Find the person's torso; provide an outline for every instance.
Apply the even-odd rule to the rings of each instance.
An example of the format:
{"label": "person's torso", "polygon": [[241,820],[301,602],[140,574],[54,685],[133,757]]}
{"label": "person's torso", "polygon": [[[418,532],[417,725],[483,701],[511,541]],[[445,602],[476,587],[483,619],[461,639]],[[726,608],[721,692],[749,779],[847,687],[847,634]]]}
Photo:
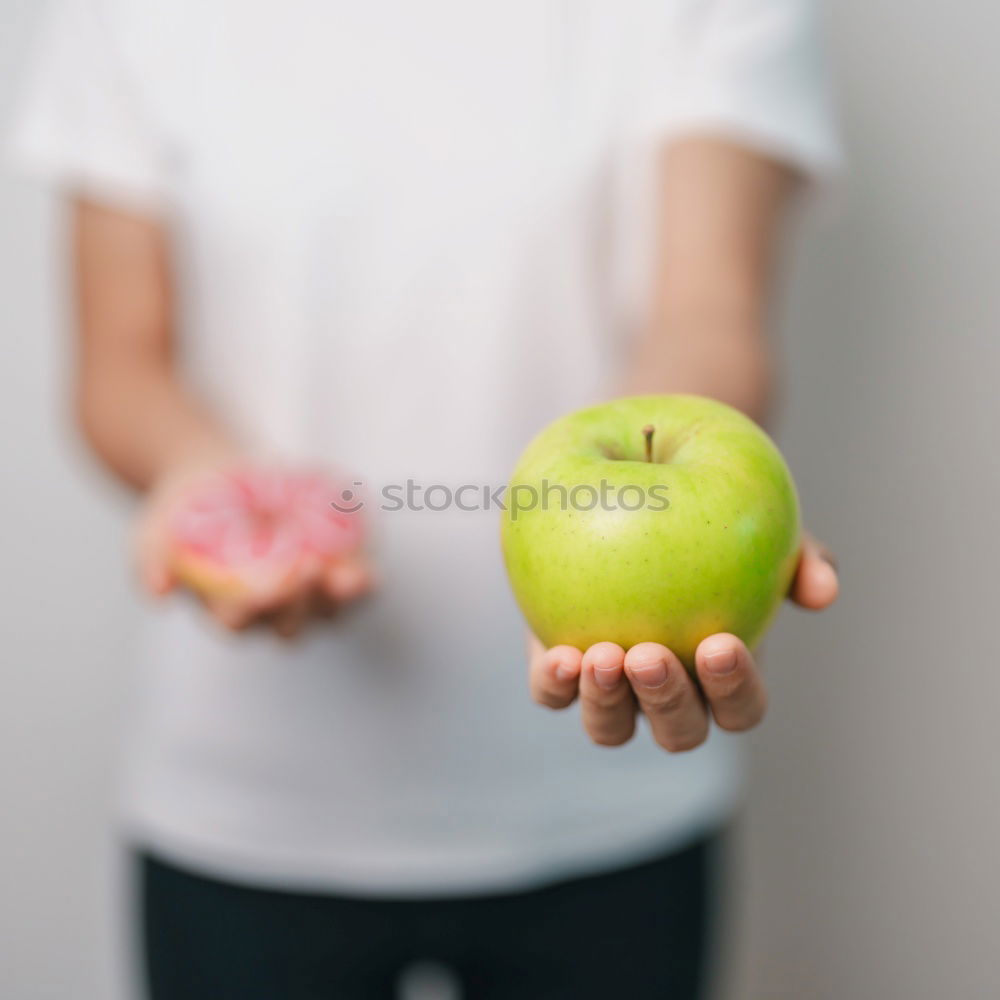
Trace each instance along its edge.
{"label": "person's torso", "polygon": [[173,141],[176,183],[172,193],[185,364],[209,402],[253,449],[331,464],[366,485],[380,589],[368,604],[290,648],[267,636],[221,637],[184,605],[151,622],[138,772],[147,813],[185,812],[219,841],[247,842],[320,868],[321,844],[355,861],[382,855],[401,877],[436,853],[475,864],[534,843],[539,858],[571,840],[604,845],[632,826],[639,838],[720,795],[729,752],[722,743],[670,762],[647,738],[616,754],[588,745],[573,714],[555,718],[530,704],[526,688],[523,627],[508,591],[499,554],[497,511],[379,511],[379,491],[392,484],[500,487],[528,438],[552,418],[614,390],[636,308],[623,262],[636,257],[619,214],[625,118],[636,66],[657,47],[637,26],[651,27],[650,4],[549,0],[338,3],[212,0],[165,5],[135,22],[145,90]]}

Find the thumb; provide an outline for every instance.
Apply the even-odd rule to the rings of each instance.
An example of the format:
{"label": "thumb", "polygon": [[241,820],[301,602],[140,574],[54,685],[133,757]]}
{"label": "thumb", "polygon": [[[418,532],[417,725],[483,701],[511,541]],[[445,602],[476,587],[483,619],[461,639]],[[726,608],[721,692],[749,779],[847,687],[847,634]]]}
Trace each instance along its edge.
{"label": "thumb", "polygon": [[789,597],[801,607],[811,610],[823,610],[835,602],[839,592],[839,582],[835,559],[828,549],[814,538],[808,534],[803,537],[800,559]]}
{"label": "thumb", "polygon": [[177,581],[172,570],[169,539],[165,518],[161,512],[151,510],[145,512],[140,518],[134,537],[135,562],[140,584],[147,593],[155,597],[163,597],[176,587]]}

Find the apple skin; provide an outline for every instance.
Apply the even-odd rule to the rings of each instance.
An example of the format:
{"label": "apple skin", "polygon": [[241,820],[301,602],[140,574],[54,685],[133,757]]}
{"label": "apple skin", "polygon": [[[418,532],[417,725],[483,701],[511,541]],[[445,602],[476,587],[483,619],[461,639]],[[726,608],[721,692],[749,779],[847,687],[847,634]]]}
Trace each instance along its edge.
{"label": "apple skin", "polygon": [[[715,400],[689,395],[625,397],[564,416],[542,431],[525,450],[512,477],[502,521],[502,549],[514,595],[532,630],[547,647],[565,643],[583,649],[599,641],[613,641],[626,649],[645,640],[666,644],[690,670],[699,642],[717,632],[732,632],[752,647],[762,637],[787,592],[797,565],[800,543],[800,515],[795,483],[777,447],[760,427],[740,412]],[[587,511],[562,502],[554,486],[600,485],[607,482],[613,502]],[[529,486],[541,493],[543,482],[550,485],[550,502],[531,504]],[[652,461],[647,461],[643,428],[652,425]],[[584,489],[577,494],[578,507],[586,507],[594,496]],[[622,486],[637,486],[621,495],[624,505],[613,501]]]}

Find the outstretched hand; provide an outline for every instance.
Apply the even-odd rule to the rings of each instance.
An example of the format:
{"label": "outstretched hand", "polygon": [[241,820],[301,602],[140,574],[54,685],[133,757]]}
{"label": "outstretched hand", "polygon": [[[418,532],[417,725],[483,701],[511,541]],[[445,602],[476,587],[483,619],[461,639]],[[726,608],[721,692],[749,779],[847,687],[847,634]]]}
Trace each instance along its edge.
{"label": "outstretched hand", "polygon": [[[583,725],[593,742],[612,747],[627,742],[634,733],[638,711],[647,717],[654,740],[666,750],[674,752],[690,750],[705,742],[711,716],[722,729],[737,731],[750,729],[762,720],[767,708],[766,686],[750,651],[736,635],[720,632],[703,640],[696,650],[694,677],[688,672],[674,653],[664,645],[646,641],[627,650],[612,642],[600,642],[584,651],[565,644],[547,649],[533,635],[529,641],[530,690],[534,701],[553,709],[564,709],[579,698]],[[813,538],[806,535],[789,598],[803,608],[819,611],[835,602],[838,592],[838,578],[833,557]]]}
{"label": "outstretched hand", "polygon": [[154,596],[162,596],[176,589],[185,588],[198,599],[213,620],[225,629],[236,632],[263,626],[288,639],[294,638],[313,621],[330,618],[340,609],[365,597],[374,586],[374,572],[363,550],[348,552],[333,562],[310,558],[303,559],[289,572],[276,576],[260,576],[246,581],[246,586],[214,593],[185,583],[177,574],[174,559],[174,542],[170,526],[176,512],[205,479],[233,465],[228,461],[181,471],[161,481],[147,496],[140,515],[136,540],[136,552],[140,581],[146,591]]}

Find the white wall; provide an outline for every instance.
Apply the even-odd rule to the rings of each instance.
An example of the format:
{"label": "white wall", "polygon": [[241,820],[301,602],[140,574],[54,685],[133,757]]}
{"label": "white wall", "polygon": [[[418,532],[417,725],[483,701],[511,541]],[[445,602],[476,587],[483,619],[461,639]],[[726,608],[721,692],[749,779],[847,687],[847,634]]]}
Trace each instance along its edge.
{"label": "white wall", "polygon": [[804,245],[785,326],[790,375],[783,437],[815,528],[835,544],[842,561],[844,597],[836,611],[819,619],[789,612],[770,647],[774,711],[755,743],[757,779],[748,821],[749,889],[742,954],[746,985],[736,996],[853,1000],[985,1000],[1000,995],[1000,863],[1000,674],[996,649],[1000,500],[997,427],[1000,422],[1000,279],[1000,136],[994,122],[1000,74],[995,47],[997,7],[983,0],[952,6],[891,0],[877,4],[829,4],[853,169],[848,213],[841,224]]}
{"label": "white wall", "polygon": [[[4,345],[0,395],[0,436],[3,459],[0,475],[2,666],[0,705],[0,996],[14,1000],[108,1000],[123,995],[124,976],[115,951],[115,895],[111,888],[120,878],[120,866],[108,835],[112,801],[115,736],[127,675],[132,600],[127,571],[121,557],[126,529],[122,500],[97,475],[71,435],[63,382],[68,356],[60,330],[62,303],[52,290],[60,278],[54,253],[56,220],[51,203],[30,185],[0,173],[0,315]],[[24,49],[42,7],[36,0],[0,0],[0,124],[5,123]]]}
{"label": "white wall", "polygon": [[[880,4],[830,5],[853,172],[846,215],[838,225],[803,239],[783,327],[789,373],[783,435],[813,526],[839,550],[845,595],[836,611],[820,618],[788,611],[768,647],[773,707],[767,726],[752,738],[756,775],[740,850],[744,860],[733,998],[816,1000],[985,1000],[996,995],[1000,972],[995,936],[1000,923],[1000,740],[996,723],[1000,692],[994,640],[1000,463],[997,456],[1000,262],[1000,142],[992,120],[1000,76],[994,41],[1000,22],[988,0],[948,7],[890,0]],[[123,995],[111,884],[118,877],[109,832],[115,729],[127,679],[132,604],[124,551],[126,506],[82,458],[64,416],[65,350],[50,282],[57,270],[52,205],[29,186],[6,175],[0,177],[0,308],[5,336],[2,397],[2,611],[5,659],[0,714],[0,996],[28,1000],[104,1000]],[[0,0],[0,123],[12,96],[12,79],[38,11],[38,0]]]}

